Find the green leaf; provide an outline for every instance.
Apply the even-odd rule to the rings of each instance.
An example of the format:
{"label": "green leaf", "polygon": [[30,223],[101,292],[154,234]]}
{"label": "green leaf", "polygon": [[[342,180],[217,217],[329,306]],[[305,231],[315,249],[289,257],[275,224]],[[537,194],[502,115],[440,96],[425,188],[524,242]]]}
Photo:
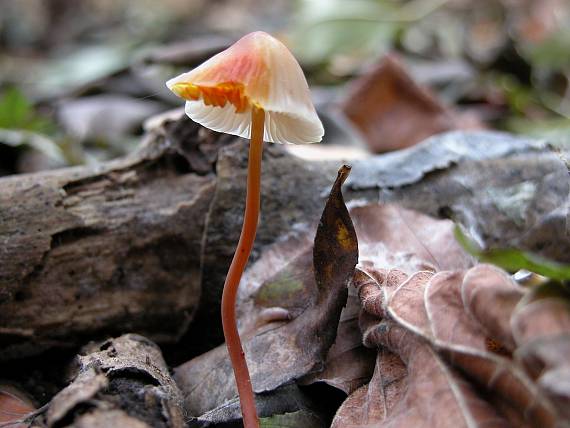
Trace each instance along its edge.
{"label": "green leaf", "polygon": [[5,91],[0,99],[0,127],[5,128],[11,128],[20,127],[32,113],[32,106],[20,91],[15,88],[10,88]]}
{"label": "green leaf", "polygon": [[570,65],[570,59],[568,55],[570,47],[570,29],[566,26],[561,26],[560,30],[556,31],[544,40],[538,43],[518,43],[518,51],[530,62],[533,67],[542,68],[549,70],[566,70]]}
{"label": "green leaf", "polygon": [[454,232],[456,239],[459,243],[467,252],[483,262],[490,263],[500,267],[508,271],[513,272],[523,269],[539,274],[552,279],[561,281],[570,280],[570,265],[568,265],[556,262],[530,252],[517,249],[491,249],[483,250],[469,237],[463,233],[459,226],[456,226]]}
{"label": "green leaf", "polygon": [[131,58],[132,44],[118,44],[111,45],[97,45],[87,46],[56,59],[51,60],[42,68],[38,79],[35,83],[35,89],[41,97],[47,98],[59,95],[64,92],[77,89],[85,85],[103,78],[119,71],[127,66]]}
{"label": "green leaf", "polygon": [[570,119],[566,118],[551,118],[539,120],[533,120],[518,118],[511,118],[506,123],[506,129],[512,132],[526,135],[537,138],[541,138],[558,147],[563,148],[570,149]]}
{"label": "green leaf", "polygon": [[54,126],[50,121],[38,115],[35,110],[32,104],[18,88],[8,88],[0,97],[0,128],[24,130],[42,133],[50,131]]}
{"label": "green leaf", "polygon": [[301,427],[306,428],[323,428],[326,426],[320,418],[311,412],[304,410],[298,410],[300,411],[270,416],[272,417],[260,418],[260,428],[297,428]]}
{"label": "green leaf", "polygon": [[303,1],[298,15],[303,18],[298,20],[292,33],[292,46],[296,55],[304,64],[317,64],[325,62],[337,55],[345,55],[364,59],[388,50],[392,45],[398,30],[401,26],[396,15],[397,9],[390,2],[365,0],[352,0],[349,8],[340,0],[319,0],[317,1]]}

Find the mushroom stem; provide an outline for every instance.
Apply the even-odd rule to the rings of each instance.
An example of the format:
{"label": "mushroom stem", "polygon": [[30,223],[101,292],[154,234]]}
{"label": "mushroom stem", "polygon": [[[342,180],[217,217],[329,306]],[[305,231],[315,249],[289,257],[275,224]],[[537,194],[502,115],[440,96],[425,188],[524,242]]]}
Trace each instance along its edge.
{"label": "mushroom stem", "polygon": [[261,164],[263,144],[265,111],[253,105],[252,112],[252,123],[248,165],[246,204],[242,229],[238,244],[224,284],[221,307],[223,330],[228,351],[234,372],[242,413],[245,428],[259,428],[259,421],[255,406],[255,401],[248,369],[237,328],[235,305],[239,283],[253,246],[257,229],[260,207]]}

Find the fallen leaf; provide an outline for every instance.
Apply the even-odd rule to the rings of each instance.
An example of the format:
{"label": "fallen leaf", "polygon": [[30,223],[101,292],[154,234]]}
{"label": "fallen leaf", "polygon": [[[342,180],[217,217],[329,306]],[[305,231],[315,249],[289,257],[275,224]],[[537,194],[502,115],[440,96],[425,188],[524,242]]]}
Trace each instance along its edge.
{"label": "fallen leaf", "polygon": [[348,395],[369,381],[373,373],[376,356],[376,352],[363,346],[360,330],[358,325],[360,308],[359,300],[353,287],[349,287],[349,293],[346,306],[342,311],[335,341],[328,352],[323,371],[311,374],[301,379],[299,383],[304,385],[319,382],[323,382],[343,391]]}
{"label": "fallen leaf", "polygon": [[[447,427],[472,426],[474,421],[495,426],[509,426],[506,420],[501,417],[492,406],[479,396],[476,388],[466,381],[457,370],[447,364],[441,355],[409,325],[425,322],[428,316],[415,297],[421,295],[426,282],[437,275],[432,272],[422,272],[410,276],[394,290],[394,279],[402,275],[392,276],[391,286],[384,290],[384,305],[372,307],[373,313],[363,325],[365,344],[386,349],[396,355],[405,364],[405,370],[395,357],[387,355],[381,356],[374,376],[366,390],[359,390],[348,398],[351,407],[343,405],[335,417],[332,427],[372,427],[385,426],[398,427],[421,426]],[[400,292],[415,303],[405,309],[409,323],[387,317],[390,306],[386,304],[396,298]],[[362,270],[362,283],[357,281],[355,285],[362,297],[376,294],[365,289],[382,287],[372,277],[382,277],[387,284],[389,271],[380,271],[370,275]],[[390,377],[397,382],[394,386],[388,381]],[[398,301],[395,307],[405,310]]]}
{"label": "fallen leaf", "polygon": [[335,417],[331,428],[341,428],[351,426],[372,427],[384,421],[397,403],[401,400],[407,389],[407,377],[408,373],[404,364],[396,354],[390,352],[384,348],[379,348],[376,360],[375,371],[369,383],[361,387],[349,396],[338,410]]}
{"label": "fallen leaf", "polygon": [[[568,378],[570,371],[564,352],[570,349],[570,307],[567,290],[550,285],[538,288],[530,296],[504,272],[490,265],[478,265],[468,270],[442,271],[419,271],[408,274],[394,267],[377,268],[370,264],[357,269],[353,278],[362,306],[360,321],[364,345],[380,349],[374,376],[370,382],[350,395],[335,416],[333,427],[390,426],[468,426],[489,423],[495,426],[555,426],[562,421],[568,421],[568,406],[570,394]],[[399,397],[394,404],[388,405],[385,394],[385,377],[393,374],[394,367],[382,367],[384,349],[401,359],[406,373],[399,378],[406,386],[391,392]]]}
{"label": "fallen leaf", "polygon": [[[0,426],[4,423],[13,422],[23,419],[27,415],[36,410],[30,399],[24,393],[13,386],[9,385],[0,385]],[[8,425],[12,428],[24,428],[30,425],[27,423],[15,423]]]}
{"label": "fallen leaf", "polygon": [[473,262],[472,258],[457,244],[453,238],[454,225],[452,221],[437,219],[399,206],[395,204],[372,204],[353,207],[351,213],[360,245],[360,253],[359,260],[361,264],[372,263],[376,266],[389,267],[396,267],[408,273],[426,269],[431,271],[453,269],[463,269],[471,266]]}
{"label": "fallen leaf", "polygon": [[375,66],[365,74],[352,83],[342,104],[342,108],[347,117],[359,128],[372,151],[378,153],[402,149],[414,145],[432,135],[453,129],[475,129],[484,127],[476,118],[468,121],[455,112],[441,104],[427,89],[420,86],[411,78],[400,61],[393,55],[387,55]]}
{"label": "fallen leaf", "polygon": [[461,288],[462,301],[466,312],[476,320],[484,330],[487,336],[511,352],[516,348],[511,329],[511,317],[516,306],[524,295],[524,289],[516,284],[503,270],[490,265],[483,264],[476,266],[468,271],[464,277]]}
{"label": "fallen leaf", "polygon": [[[393,320],[426,340],[454,365],[460,368],[483,387],[496,392],[502,399],[516,408],[529,422],[543,426],[552,426],[556,418],[549,402],[542,397],[538,390],[521,368],[512,364],[511,360],[488,350],[487,336],[483,332],[480,325],[474,321],[464,309],[461,294],[461,285],[463,281],[463,272],[438,272],[428,279],[412,282],[405,282],[395,291],[387,305],[387,310]],[[411,298],[414,303],[406,307]],[[501,310],[497,305],[492,310]]]}
{"label": "fallen leaf", "polygon": [[[290,384],[278,388],[270,393],[256,396],[256,407],[258,414],[262,420],[273,415],[298,414],[309,414],[321,419],[318,413],[311,409],[315,407],[313,401],[294,384]],[[224,426],[240,426],[242,423],[242,417],[239,399],[236,396],[222,405],[197,417],[190,416],[187,421],[189,428],[198,428]]]}
{"label": "fallen leaf", "polygon": [[[313,248],[300,254],[277,274],[269,278],[267,285],[262,284],[254,298],[259,305],[263,304],[268,308],[279,306],[282,300],[287,316],[263,324],[242,338],[254,389],[260,399],[284,385],[311,373],[322,370],[327,354],[335,339],[342,308],[346,304],[348,282],[352,276],[358,255],[358,246],[353,226],[342,196],[341,187],[349,173],[349,167],[343,167],[339,172],[318,225]],[[225,346],[223,345],[194,359],[175,369],[175,379],[185,395],[186,407],[191,415],[203,418],[206,413],[221,410],[237,395],[231,367]],[[272,416],[272,408],[267,408],[262,416]]]}
{"label": "fallen leaf", "polygon": [[570,363],[567,358],[570,351],[570,293],[566,287],[556,283],[548,283],[537,288],[527,295],[515,309],[511,318],[513,337],[518,347],[515,354],[516,359],[520,361],[535,380],[541,390],[550,398],[567,421],[570,420]]}
{"label": "fallen leaf", "polygon": [[[471,266],[472,258],[465,253],[453,239],[453,223],[448,220],[439,220],[392,204],[380,205],[353,206],[350,211],[358,238],[360,251],[359,262],[361,266],[376,265],[396,268],[411,273],[421,269],[432,271],[447,269],[459,269]],[[374,369],[374,353],[362,346],[360,330],[357,325],[358,311],[359,304],[351,286],[346,308],[344,308],[335,343],[330,350],[325,363],[325,370],[307,377],[303,382],[323,381],[342,390],[348,394],[369,381]],[[394,282],[398,284],[402,277],[396,274],[400,270],[393,270],[388,274],[390,283]]]}

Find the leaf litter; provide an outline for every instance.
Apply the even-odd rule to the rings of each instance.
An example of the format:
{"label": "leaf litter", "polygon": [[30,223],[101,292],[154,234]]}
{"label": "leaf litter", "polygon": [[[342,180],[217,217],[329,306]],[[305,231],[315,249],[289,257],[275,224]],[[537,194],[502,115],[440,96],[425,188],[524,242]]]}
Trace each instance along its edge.
{"label": "leaf litter", "polygon": [[[250,325],[258,326],[247,332],[243,340],[254,391],[258,399],[258,410],[261,417],[306,410],[301,392],[293,387],[291,396],[297,401],[284,410],[284,400],[272,400],[273,396],[280,394],[287,385],[306,375],[323,370],[326,356],[334,341],[342,310],[346,303],[348,291],[347,285],[353,274],[358,256],[358,245],[353,225],[341,193],[341,187],[348,176],[350,168],[345,166],[340,169],[318,225],[314,243],[277,273],[271,272],[253,297],[257,312],[267,314],[267,306],[282,309],[288,316],[265,323],[254,322]],[[237,393],[225,347],[220,346],[176,368],[175,378],[185,397],[186,407],[193,418],[190,426],[201,426],[222,421],[238,421],[240,414],[236,399]]]}
{"label": "leaf litter", "polygon": [[[497,266],[477,263],[454,238],[454,224],[448,220],[440,220],[390,204],[357,205],[336,219],[344,204],[335,190],[341,188],[338,178],[318,228],[313,250],[310,241],[297,236],[277,243],[248,271],[249,288],[242,300],[241,322],[260,413],[267,426],[293,426],[298,417],[324,427],[312,400],[297,386],[323,382],[348,394],[333,419],[332,427],[425,426],[556,426],[567,423],[569,367],[564,357],[570,346],[570,315],[566,290],[546,283],[530,292]],[[224,347],[219,347],[177,368],[174,374],[197,426],[239,420],[239,408]],[[292,256],[288,263],[266,263],[281,254]],[[352,273],[358,245],[358,267]],[[348,294],[344,288],[351,277]]]}
{"label": "leaf litter", "polygon": [[565,351],[569,350],[570,312],[567,289],[558,283],[545,284],[529,292],[498,267],[485,264],[473,265],[473,260],[453,238],[454,225],[446,220],[438,220],[392,205],[364,205],[351,210],[360,244],[359,263],[352,282],[361,303],[360,324],[364,345],[377,351],[376,365],[370,382],[351,393],[338,410],[332,427],[396,427],[419,426],[448,427],[467,426],[564,426],[568,425],[568,365]]}

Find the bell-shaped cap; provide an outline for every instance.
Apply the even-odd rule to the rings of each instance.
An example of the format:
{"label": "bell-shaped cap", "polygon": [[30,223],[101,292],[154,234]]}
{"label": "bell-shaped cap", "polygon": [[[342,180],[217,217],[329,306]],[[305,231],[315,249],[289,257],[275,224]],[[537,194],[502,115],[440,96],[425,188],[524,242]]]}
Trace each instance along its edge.
{"label": "bell-shaped cap", "polygon": [[294,144],[320,142],[325,131],[312,103],[308,86],[300,66],[289,50],[278,40],[263,32],[254,32],[243,37],[229,48],[213,57],[191,71],[177,76],[166,83],[167,87],[179,96],[187,100],[185,111],[190,118],[204,126],[213,130],[249,138],[251,131],[251,109],[255,107],[262,108],[265,112],[264,141]]}

